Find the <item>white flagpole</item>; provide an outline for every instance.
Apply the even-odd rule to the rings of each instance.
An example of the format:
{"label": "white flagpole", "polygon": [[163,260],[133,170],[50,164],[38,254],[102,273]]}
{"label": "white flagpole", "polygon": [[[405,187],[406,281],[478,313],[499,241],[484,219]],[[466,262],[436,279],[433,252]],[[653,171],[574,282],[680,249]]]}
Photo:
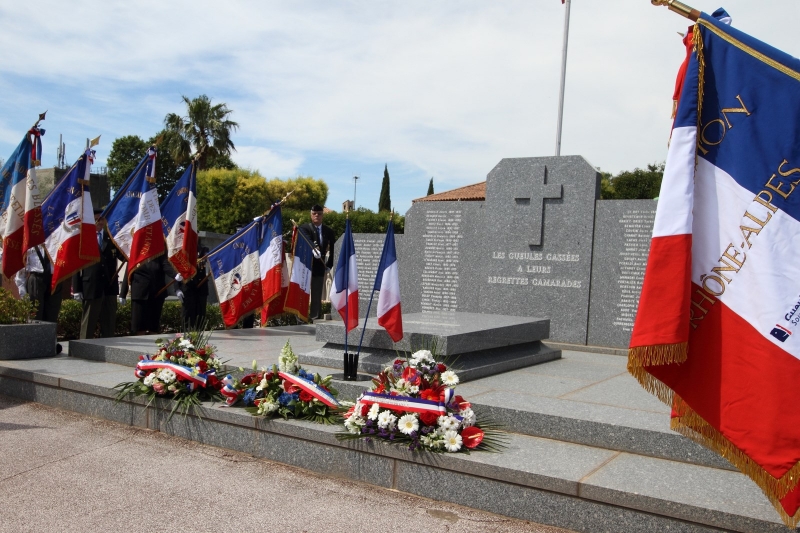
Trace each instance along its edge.
{"label": "white flagpole", "polygon": [[567,57],[569,25],[570,11],[571,0],[565,0],[565,12],[563,36],[562,61],[561,71],[559,103],[556,146],[555,155],[560,157],[564,100]]}

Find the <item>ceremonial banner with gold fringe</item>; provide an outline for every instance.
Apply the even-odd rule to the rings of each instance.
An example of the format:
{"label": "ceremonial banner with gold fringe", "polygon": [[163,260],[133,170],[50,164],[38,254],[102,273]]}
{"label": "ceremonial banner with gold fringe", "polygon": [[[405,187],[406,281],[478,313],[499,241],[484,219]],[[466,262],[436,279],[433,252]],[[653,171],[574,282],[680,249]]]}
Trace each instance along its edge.
{"label": "ceremonial banner with gold fringe", "polygon": [[628,368],[644,387],[672,407],[672,429],[722,454],[760,486],[788,525],[793,528],[800,520],[800,408],[800,333],[800,279],[800,151],[800,61],[702,13],[693,29],[694,46],[677,110],[654,227],[650,253],[631,343]]}

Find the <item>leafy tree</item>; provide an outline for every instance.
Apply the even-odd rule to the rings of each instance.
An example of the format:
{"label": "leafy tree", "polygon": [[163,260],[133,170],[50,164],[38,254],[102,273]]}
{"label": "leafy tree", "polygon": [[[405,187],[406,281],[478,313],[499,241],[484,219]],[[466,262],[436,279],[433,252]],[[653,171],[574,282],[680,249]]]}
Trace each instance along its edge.
{"label": "leafy tree", "polygon": [[434,194],[433,177],[431,177],[428,188],[427,192],[427,196],[433,195]]}
{"label": "leafy tree", "polygon": [[613,186],[611,182],[612,174],[608,172],[600,171],[601,177],[601,190],[600,199],[614,199],[614,190]]}
{"label": "leafy tree", "polygon": [[387,211],[391,211],[390,188],[390,179],[388,171],[388,165],[385,166],[383,179],[382,186],[379,198],[378,211],[380,212]]}
{"label": "leafy tree", "polygon": [[232,170],[237,169],[238,167],[231,158],[229,154],[216,154],[218,155],[208,156],[206,169],[217,168]]}
{"label": "leafy tree", "polygon": [[187,115],[183,117],[171,112],[166,116],[164,121],[167,133],[165,140],[166,146],[177,163],[187,165],[194,151],[198,156],[198,169],[210,168],[208,164],[209,158],[225,155],[229,156],[231,152],[235,147],[230,134],[238,128],[238,123],[228,119],[232,112],[224,103],[212,105],[211,98],[205,95],[201,95],[193,99],[181,96],[186,105]]}
{"label": "leafy tree", "polygon": [[128,135],[114,139],[107,161],[109,187],[118,190],[131,173],[136,167],[146,152],[148,147],[147,143],[137,135]]}
{"label": "leafy tree", "polygon": [[327,199],[329,189],[327,185],[324,181],[316,179],[310,176],[297,176],[299,177],[282,180],[284,179],[275,178],[266,182],[267,188],[267,197],[272,202],[278,201],[286,195],[289,191],[294,191],[283,206],[286,208],[295,209],[301,211],[310,211],[311,207],[316,204],[324,206]]}
{"label": "leafy tree", "polygon": [[[146,141],[135,135],[124,136],[116,139],[113,143],[107,162],[109,183],[112,188],[118,190],[133,171],[145,155],[149,146],[159,143],[163,138],[165,132],[160,132]],[[183,172],[184,167],[175,163],[168,151],[160,149],[156,161],[156,175],[159,200],[163,201]]]}
{"label": "leafy tree", "polygon": [[238,227],[261,215],[269,208],[270,202],[269,188],[264,178],[255,171],[240,169],[210,169],[197,172],[198,206],[198,225],[200,230],[231,234]]}
{"label": "leafy tree", "polygon": [[659,194],[665,165],[663,162],[659,164],[648,164],[647,169],[642,169],[636,168],[632,171],[623,171],[618,174],[609,180],[613,191],[612,199],[655,199]]}
{"label": "leafy tree", "polygon": [[[337,238],[344,233],[346,218],[350,219],[353,233],[385,233],[388,227],[389,216],[387,212],[376,213],[366,208],[361,207],[348,213],[333,212],[325,213],[323,223],[332,228]],[[291,219],[299,225],[310,221],[310,215],[308,211],[293,210],[289,208],[283,210],[284,224],[284,234],[291,230]],[[400,234],[404,233],[404,216],[394,214],[395,233]]]}

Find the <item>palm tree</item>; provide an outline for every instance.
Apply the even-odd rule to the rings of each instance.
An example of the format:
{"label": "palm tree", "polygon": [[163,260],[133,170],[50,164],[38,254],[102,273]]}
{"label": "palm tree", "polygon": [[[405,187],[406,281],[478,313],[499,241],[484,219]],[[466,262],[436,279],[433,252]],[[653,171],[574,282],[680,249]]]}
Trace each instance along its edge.
{"label": "palm tree", "polygon": [[230,137],[232,132],[238,129],[238,124],[228,118],[232,112],[224,103],[212,105],[211,100],[207,95],[201,95],[193,99],[181,96],[187,108],[187,116],[183,117],[170,112],[165,118],[165,127],[166,133],[165,144],[174,160],[180,164],[187,164],[192,157],[193,148],[198,160],[198,169],[206,169],[206,163],[209,157],[222,156],[228,156],[235,147]]}

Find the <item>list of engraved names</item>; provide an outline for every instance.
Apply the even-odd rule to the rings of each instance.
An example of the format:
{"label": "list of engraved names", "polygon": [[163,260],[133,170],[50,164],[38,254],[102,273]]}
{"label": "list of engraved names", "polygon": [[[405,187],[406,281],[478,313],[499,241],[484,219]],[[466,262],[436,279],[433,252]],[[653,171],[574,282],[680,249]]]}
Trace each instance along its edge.
{"label": "list of engraved names", "polygon": [[462,212],[459,208],[446,210],[430,210],[425,213],[424,256],[425,264],[422,274],[422,289],[421,308],[423,312],[436,311],[457,311],[457,295],[459,284],[460,242],[463,237],[461,232]]}
{"label": "list of engraved names", "polygon": [[624,213],[619,221],[623,231],[623,247],[619,255],[620,274],[618,281],[620,293],[619,300],[616,305],[617,314],[612,325],[619,327],[626,332],[631,332],[637,309],[648,256],[655,214],[654,210],[634,210]]}

